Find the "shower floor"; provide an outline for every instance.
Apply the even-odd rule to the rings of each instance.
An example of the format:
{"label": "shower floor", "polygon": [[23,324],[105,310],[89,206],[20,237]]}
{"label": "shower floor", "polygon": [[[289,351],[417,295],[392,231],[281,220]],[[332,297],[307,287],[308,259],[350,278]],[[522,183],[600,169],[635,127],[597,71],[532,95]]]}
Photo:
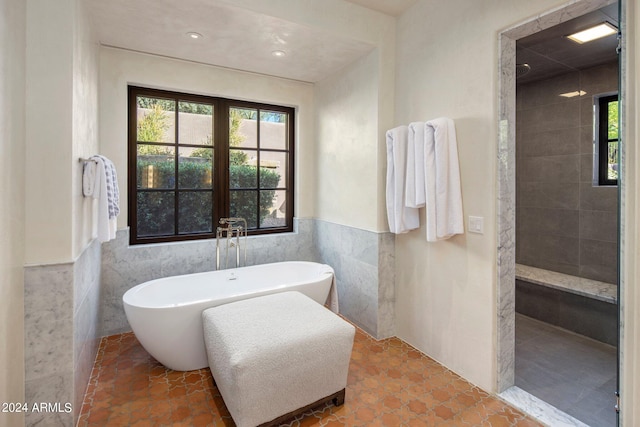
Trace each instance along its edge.
{"label": "shower floor", "polygon": [[617,358],[615,347],[588,338],[516,313],[516,340],[515,385],[533,395],[592,427],[612,427],[616,426],[615,399]]}

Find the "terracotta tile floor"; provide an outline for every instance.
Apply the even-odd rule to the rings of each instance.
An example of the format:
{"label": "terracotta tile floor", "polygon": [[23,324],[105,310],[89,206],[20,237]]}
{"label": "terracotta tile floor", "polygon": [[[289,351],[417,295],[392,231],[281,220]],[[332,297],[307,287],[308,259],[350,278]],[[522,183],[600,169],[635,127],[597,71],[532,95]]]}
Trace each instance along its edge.
{"label": "terracotta tile floor", "polygon": [[[488,426],[541,426],[537,422],[493,396],[477,388],[397,338],[376,341],[358,328],[351,360],[345,404],[337,408],[330,404],[317,408],[290,422],[288,426]],[[234,426],[233,422],[215,385],[208,369],[186,372],[178,372],[164,368],[143,349],[131,332],[102,339],[77,426]]]}

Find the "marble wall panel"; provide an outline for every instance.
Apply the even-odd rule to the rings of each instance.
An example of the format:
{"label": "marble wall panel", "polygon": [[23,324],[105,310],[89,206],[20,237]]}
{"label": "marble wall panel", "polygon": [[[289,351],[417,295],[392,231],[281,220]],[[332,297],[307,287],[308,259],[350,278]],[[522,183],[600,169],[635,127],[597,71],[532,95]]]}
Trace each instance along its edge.
{"label": "marble wall panel", "polygon": [[[73,330],[73,264],[59,264],[48,266],[25,267],[25,377],[27,381],[35,380],[57,374],[67,374],[73,370],[72,360]],[[30,393],[27,388],[27,398]]]}
{"label": "marble wall panel", "polygon": [[[395,334],[395,282],[394,237],[389,233],[377,233],[312,219],[297,219],[294,224],[294,233],[249,237],[247,241],[247,265],[251,265],[282,261],[301,260],[323,262],[333,267],[336,273],[341,314],[360,326],[376,338],[386,338]],[[130,330],[122,304],[122,297],[127,290],[138,284],[160,277],[215,270],[215,240],[207,241],[149,245],[128,246],[128,230],[119,230],[115,240],[104,244],[102,252],[102,293],[100,307],[102,315],[100,335],[105,336]],[[236,265],[234,257],[230,265]]]}
{"label": "marble wall panel", "polygon": [[[195,241],[129,246],[129,230],[119,230],[115,240],[103,244],[102,269],[102,277],[103,287],[101,300],[102,322],[100,330],[101,337],[111,335],[131,330],[123,309],[122,298],[127,290],[141,283],[162,277],[216,270],[216,239]],[[246,265],[251,265],[290,260],[300,260],[317,261],[319,258],[312,242],[313,225],[310,219],[295,219],[294,224],[294,232],[276,235],[268,235],[247,237],[246,244],[241,240],[241,247],[246,246]],[[221,266],[235,267],[235,253],[233,249],[231,259],[225,265],[225,256],[221,255]],[[224,241],[220,241],[221,251],[224,255]],[[244,265],[244,256],[241,252],[241,265]]]}
{"label": "marble wall panel", "polygon": [[396,332],[395,325],[395,236],[390,233],[380,233],[378,236],[378,281],[379,285],[378,306],[378,337],[379,339],[395,336]]}
{"label": "marble wall panel", "polygon": [[517,199],[515,166],[516,156],[516,90],[515,77],[516,55],[516,43],[514,38],[506,33],[500,35],[500,45],[499,116],[499,128],[497,154],[497,187],[498,192],[497,217],[497,269],[498,277],[497,300],[497,390],[501,391],[511,387],[515,381],[515,268],[516,250],[515,246],[516,236],[516,212],[515,208]]}
{"label": "marble wall panel", "polygon": [[68,412],[50,413],[30,412],[26,414],[26,425],[50,425],[73,426],[77,420],[97,350],[98,338],[100,283],[100,244],[95,240],[82,253],[75,262],[55,265],[31,266],[25,268],[25,401],[32,403],[37,402],[71,404],[72,410]]}
{"label": "marble wall panel", "polygon": [[395,333],[395,316],[394,312],[395,296],[395,261],[394,257],[395,239],[390,233],[377,233],[332,223],[320,220],[316,220],[313,236],[321,261],[332,266],[336,272],[341,313],[373,336],[379,339],[391,336]]}
{"label": "marble wall panel", "polygon": [[89,380],[99,343],[99,328],[101,321],[100,305],[101,287],[101,244],[95,239],[74,264],[74,316],[73,320],[74,338],[74,418],[76,422],[80,412],[83,399]]}

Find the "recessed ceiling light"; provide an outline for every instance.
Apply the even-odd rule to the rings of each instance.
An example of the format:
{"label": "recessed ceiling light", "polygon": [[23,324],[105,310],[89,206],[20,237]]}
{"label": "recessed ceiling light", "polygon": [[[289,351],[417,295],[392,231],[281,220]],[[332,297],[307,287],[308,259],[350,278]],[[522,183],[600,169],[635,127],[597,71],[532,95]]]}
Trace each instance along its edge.
{"label": "recessed ceiling light", "polygon": [[187,32],[186,34],[189,38],[194,39],[199,39],[203,37],[202,34],[195,32]]}
{"label": "recessed ceiling light", "polygon": [[575,42],[580,44],[588,42],[607,36],[617,33],[617,28],[607,22],[605,22],[600,24],[582,31],[566,36]]}
{"label": "recessed ceiling light", "polygon": [[284,57],[286,56],[286,52],[281,50],[275,50],[271,52],[272,56],[277,57]]}

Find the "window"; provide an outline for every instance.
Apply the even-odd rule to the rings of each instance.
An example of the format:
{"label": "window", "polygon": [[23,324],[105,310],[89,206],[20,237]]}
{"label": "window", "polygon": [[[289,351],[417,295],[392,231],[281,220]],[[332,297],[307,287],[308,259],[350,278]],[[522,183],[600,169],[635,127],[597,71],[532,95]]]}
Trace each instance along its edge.
{"label": "window", "polygon": [[598,185],[617,185],[619,168],[618,159],[619,132],[618,109],[619,105],[618,100],[618,94],[615,95],[605,96],[598,98],[597,130],[598,140],[597,148],[598,174]]}
{"label": "window", "polygon": [[294,112],[292,108],[129,86],[129,220],[131,244],[210,238],[214,237],[219,219],[225,217],[242,217],[248,221],[248,234],[260,234],[293,231],[293,218]]}

